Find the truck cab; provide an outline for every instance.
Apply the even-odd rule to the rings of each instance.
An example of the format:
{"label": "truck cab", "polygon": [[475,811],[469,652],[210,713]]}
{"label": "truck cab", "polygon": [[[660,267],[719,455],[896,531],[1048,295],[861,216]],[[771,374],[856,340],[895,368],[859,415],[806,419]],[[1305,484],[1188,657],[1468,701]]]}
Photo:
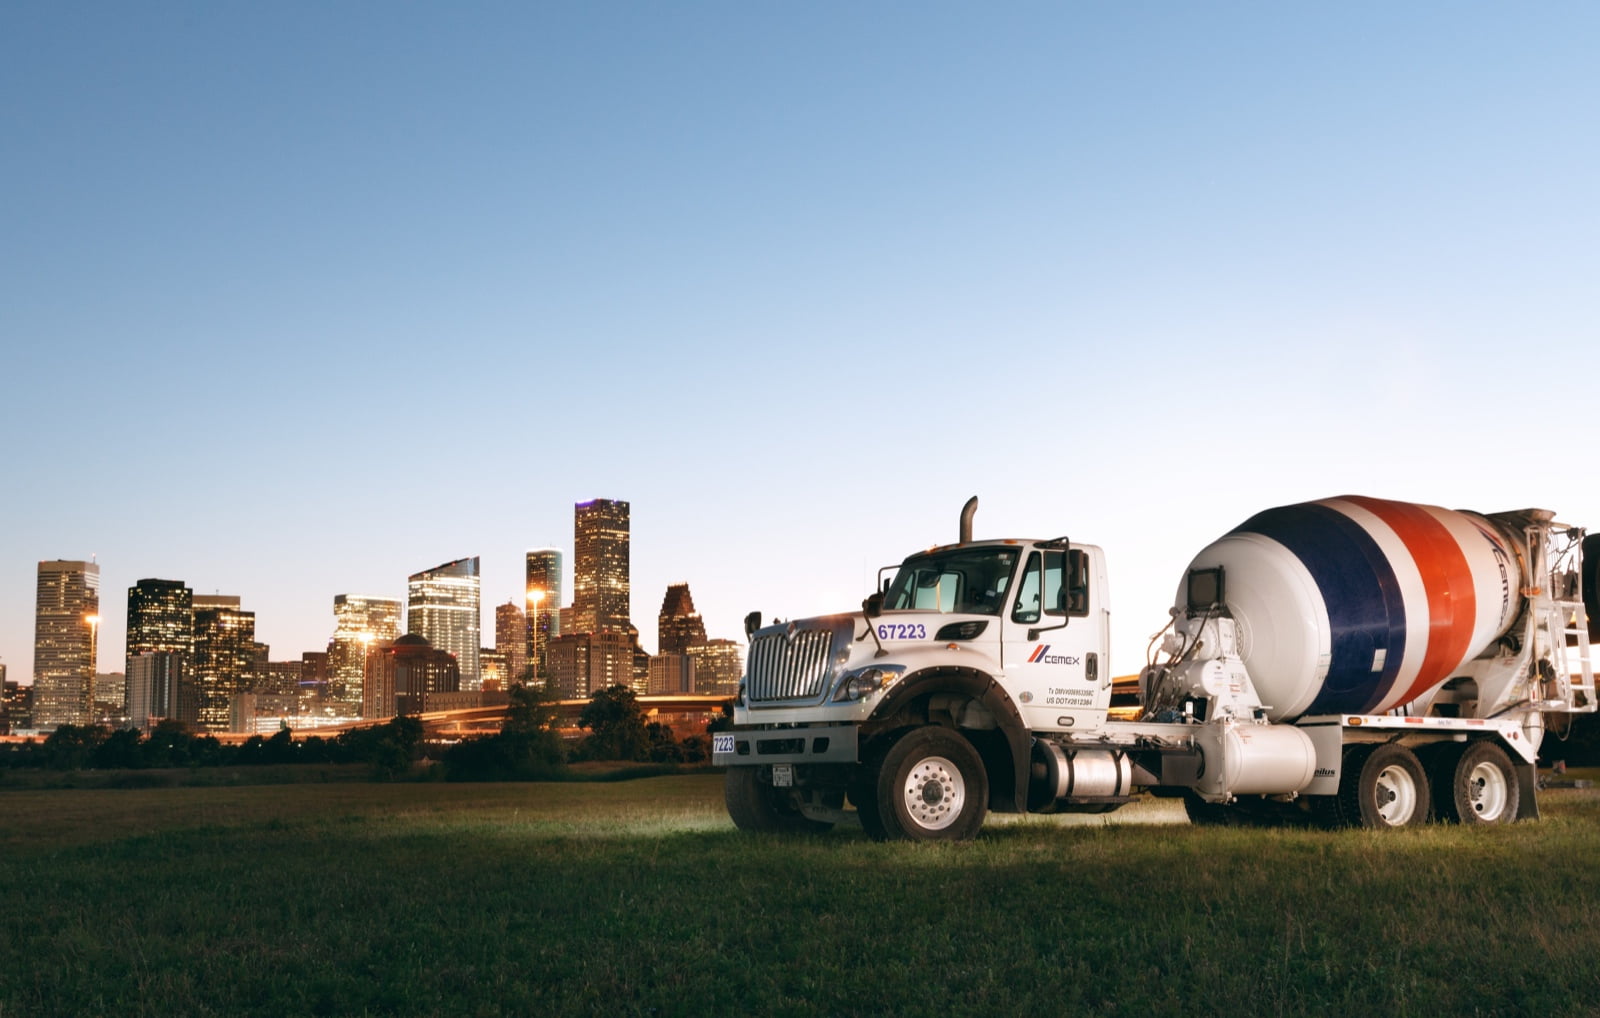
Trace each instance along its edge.
{"label": "truck cab", "polygon": [[[1109,612],[1102,550],[1057,540],[964,541],[911,554],[857,613],[751,626],[748,670],[734,707],[735,731],[714,738],[714,763],[730,767],[729,812],[755,830],[825,825],[844,819],[847,800],[870,833],[881,833],[885,821],[876,784],[888,751],[909,731],[935,728],[964,746],[946,745],[945,772],[918,793],[939,798],[930,810],[958,794],[980,820],[985,809],[1025,810],[1035,732],[1091,731],[1104,723],[1112,695],[1108,662]],[[966,830],[960,815],[949,820],[954,830]]]}
{"label": "truck cab", "polygon": [[931,640],[937,656],[964,650],[984,656],[983,667],[1006,688],[1031,731],[1092,729],[1104,721],[1110,697],[1110,673],[1106,665],[1109,635],[1103,553],[1097,547],[1073,546],[1064,541],[984,541],[937,548],[907,558],[884,593],[881,615],[867,619],[879,640],[892,653],[918,650],[917,644]]}

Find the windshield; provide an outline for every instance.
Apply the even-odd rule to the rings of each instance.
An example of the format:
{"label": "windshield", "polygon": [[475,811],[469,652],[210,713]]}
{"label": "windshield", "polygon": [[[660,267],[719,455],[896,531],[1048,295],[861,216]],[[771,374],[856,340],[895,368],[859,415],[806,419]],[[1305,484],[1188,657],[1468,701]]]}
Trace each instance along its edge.
{"label": "windshield", "polygon": [[1017,550],[1008,548],[962,548],[911,557],[902,564],[885,598],[884,607],[889,610],[928,610],[995,615],[1000,613],[1017,558]]}

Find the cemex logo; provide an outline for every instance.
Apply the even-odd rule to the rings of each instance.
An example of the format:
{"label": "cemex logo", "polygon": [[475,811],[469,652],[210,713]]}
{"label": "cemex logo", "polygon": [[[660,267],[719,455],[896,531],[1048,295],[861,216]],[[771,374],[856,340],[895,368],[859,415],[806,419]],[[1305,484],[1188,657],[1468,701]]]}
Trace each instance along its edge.
{"label": "cemex logo", "polygon": [[1051,645],[1040,644],[1036,646],[1027,660],[1028,663],[1039,663],[1057,665],[1074,665],[1079,663],[1079,658],[1066,655],[1049,655]]}

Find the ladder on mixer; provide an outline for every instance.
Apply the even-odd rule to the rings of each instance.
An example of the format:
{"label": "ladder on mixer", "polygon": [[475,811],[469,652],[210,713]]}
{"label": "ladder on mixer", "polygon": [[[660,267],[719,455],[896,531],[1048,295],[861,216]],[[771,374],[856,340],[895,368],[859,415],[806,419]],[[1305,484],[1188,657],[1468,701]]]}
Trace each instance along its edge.
{"label": "ladder on mixer", "polygon": [[[1597,701],[1589,635],[1584,604],[1580,601],[1552,601],[1551,608],[1559,614],[1550,630],[1553,637],[1552,658],[1558,675],[1567,676],[1572,692],[1572,713],[1594,713],[1600,705]],[[1576,661],[1571,660],[1575,651]]]}
{"label": "ladder on mixer", "polygon": [[[1570,706],[1566,709],[1572,713],[1593,713],[1600,709],[1600,701],[1597,697],[1591,645],[1586,612],[1578,579],[1579,569],[1555,571],[1550,569],[1548,538],[1547,533],[1542,540],[1529,546],[1538,549],[1536,559],[1544,568],[1542,572],[1551,595],[1546,602],[1544,622],[1551,641],[1551,662],[1556,671],[1558,684],[1570,689]],[[1571,547],[1575,550],[1581,539],[1581,530],[1578,542]],[[1534,537],[1530,527],[1530,541]]]}

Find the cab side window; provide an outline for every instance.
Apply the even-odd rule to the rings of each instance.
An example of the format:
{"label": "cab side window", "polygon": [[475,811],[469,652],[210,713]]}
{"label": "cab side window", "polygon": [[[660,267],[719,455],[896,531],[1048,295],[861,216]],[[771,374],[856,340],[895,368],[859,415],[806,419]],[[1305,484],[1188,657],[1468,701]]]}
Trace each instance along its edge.
{"label": "cab side window", "polygon": [[1031,624],[1039,621],[1041,613],[1041,559],[1039,553],[1035,552],[1030,554],[1018,585],[1012,608],[1011,618],[1015,622],[1023,624]]}
{"label": "cab side window", "polygon": [[1046,582],[1045,603],[1049,606],[1047,612],[1052,615],[1087,616],[1089,599],[1089,558],[1082,550],[1072,549],[1066,553],[1065,585],[1062,584],[1063,571],[1060,567],[1063,553],[1058,551],[1048,552],[1049,560],[1045,575]]}

